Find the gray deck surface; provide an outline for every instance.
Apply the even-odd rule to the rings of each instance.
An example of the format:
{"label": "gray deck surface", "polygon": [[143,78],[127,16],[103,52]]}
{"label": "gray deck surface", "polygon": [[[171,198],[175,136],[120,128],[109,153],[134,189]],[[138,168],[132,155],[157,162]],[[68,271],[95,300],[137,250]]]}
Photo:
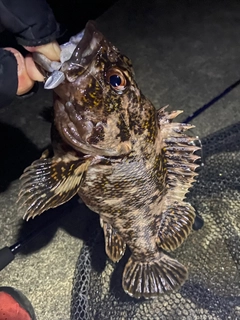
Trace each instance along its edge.
{"label": "gray deck surface", "polygon": [[[240,1],[151,1],[124,0],[117,3],[98,19],[99,28],[121,51],[132,59],[139,86],[147,97],[151,99],[157,109],[169,104],[172,109],[182,109],[185,113],[178,118],[181,120],[220,94],[229,86],[240,79]],[[15,287],[23,291],[31,301],[40,320],[65,320],[69,318],[73,274],[84,236],[84,228],[86,221],[81,220],[81,212],[87,212],[83,205],[66,207],[69,213],[32,242],[13,262],[0,273],[0,285],[7,285]],[[26,100],[15,100],[10,106],[0,110],[0,134],[1,148],[0,185],[0,247],[13,244],[20,234],[26,234],[49,217],[45,217],[59,212],[47,213],[43,216],[23,225],[21,213],[18,213],[16,203],[19,186],[18,178],[26,166],[39,157],[41,151],[49,142],[50,124],[44,120],[40,114],[43,109],[52,105],[51,93],[40,89],[38,94]],[[191,122],[196,125],[195,134],[202,137],[240,121],[240,86],[236,88],[217,102],[208,110]]]}

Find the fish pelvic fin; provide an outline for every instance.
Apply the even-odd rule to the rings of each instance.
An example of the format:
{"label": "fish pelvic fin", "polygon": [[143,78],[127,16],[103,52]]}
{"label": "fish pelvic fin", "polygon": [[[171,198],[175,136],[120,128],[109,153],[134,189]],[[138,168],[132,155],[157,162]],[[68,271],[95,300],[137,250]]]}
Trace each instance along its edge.
{"label": "fish pelvic fin", "polygon": [[100,218],[100,222],[104,232],[105,242],[105,249],[106,253],[110,259],[114,262],[118,262],[122,257],[125,253],[126,245],[125,243],[121,237],[117,232],[110,224],[105,222],[101,219]]}
{"label": "fish pelvic fin", "polygon": [[180,263],[176,260],[171,258],[164,254],[158,253],[155,259],[143,262],[135,260],[131,255],[125,267],[123,275],[122,285],[125,292],[131,296],[135,298],[143,298],[147,299],[154,298],[168,291],[175,290],[183,284],[187,278],[187,269]]}
{"label": "fish pelvic fin", "polygon": [[84,159],[82,158],[74,159],[66,155],[62,157],[56,157],[48,158],[47,152],[45,152],[40,159],[35,161],[28,167],[24,171],[23,175],[20,177],[21,183],[20,191],[18,197],[19,210],[25,209],[24,219],[28,220],[51,208],[54,208],[70,200],[78,191],[85,172],[90,164],[90,160]]}

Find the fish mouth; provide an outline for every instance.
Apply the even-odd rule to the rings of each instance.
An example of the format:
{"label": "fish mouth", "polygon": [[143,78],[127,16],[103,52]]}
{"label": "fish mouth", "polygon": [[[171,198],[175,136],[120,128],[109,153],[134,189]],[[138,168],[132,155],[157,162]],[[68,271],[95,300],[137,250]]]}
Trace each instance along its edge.
{"label": "fish mouth", "polygon": [[[102,45],[101,43],[104,38],[104,36],[97,30],[94,22],[92,21],[88,21],[85,28],[83,37],[82,38],[78,44],[73,52],[71,57],[67,62],[66,66],[68,70],[75,70],[74,66],[78,67],[82,67],[84,68],[89,65],[97,54]],[[64,70],[65,69],[63,65],[63,72]]]}

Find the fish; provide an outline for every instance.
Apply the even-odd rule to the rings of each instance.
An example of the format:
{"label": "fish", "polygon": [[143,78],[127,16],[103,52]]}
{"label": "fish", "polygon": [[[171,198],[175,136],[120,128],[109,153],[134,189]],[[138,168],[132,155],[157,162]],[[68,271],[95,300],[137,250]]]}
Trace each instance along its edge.
{"label": "fish", "polygon": [[26,169],[21,177],[21,186],[18,200],[27,220],[41,214],[48,209],[57,207],[68,201],[77,194],[86,205],[99,216],[105,240],[105,251],[110,260],[116,263],[120,261],[128,247],[131,253],[122,274],[122,286],[125,292],[132,297],[149,299],[179,288],[184,284],[188,276],[188,270],[182,263],[169,256],[169,252],[174,251],[184,242],[192,231],[196,213],[194,207],[186,201],[185,197],[196,178],[199,156],[195,153],[200,148],[194,144],[195,137],[189,136],[188,131],[193,125],[173,121],[182,111],[167,111],[167,106],[157,109],[143,94],[137,85],[131,60],[120,52],[97,28],[93,21],[89,21],[86,26],[82,38],[76,46],[70,58],[62,63],[59,71],[64,74],[64,81],[54,89],[54,119],[51,132],[52,150],[44,152],[41,158],[35,161]]}

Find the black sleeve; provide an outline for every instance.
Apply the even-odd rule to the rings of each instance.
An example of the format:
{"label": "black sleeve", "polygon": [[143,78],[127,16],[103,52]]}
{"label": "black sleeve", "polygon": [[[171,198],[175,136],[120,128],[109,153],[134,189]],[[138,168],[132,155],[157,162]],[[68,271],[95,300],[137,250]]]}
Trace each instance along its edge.
{"label": "black sleeve", "polygon": [[18,86],[17,67],[17,61],[12,53],[8,51],[4,50],[0,48],[0,107],[2,107],[7,105],[11,103],[14,98],[15,98]]}
{"label": "black sleeve", "polygon": [[60,36],[60,32],[58,23],[56,22],[55,18],[51,9],[45,0],[0,0],[0,22],[4,27],[15,35],[19,44],[26,46],[36,46],[48,43],[54,40]]}

